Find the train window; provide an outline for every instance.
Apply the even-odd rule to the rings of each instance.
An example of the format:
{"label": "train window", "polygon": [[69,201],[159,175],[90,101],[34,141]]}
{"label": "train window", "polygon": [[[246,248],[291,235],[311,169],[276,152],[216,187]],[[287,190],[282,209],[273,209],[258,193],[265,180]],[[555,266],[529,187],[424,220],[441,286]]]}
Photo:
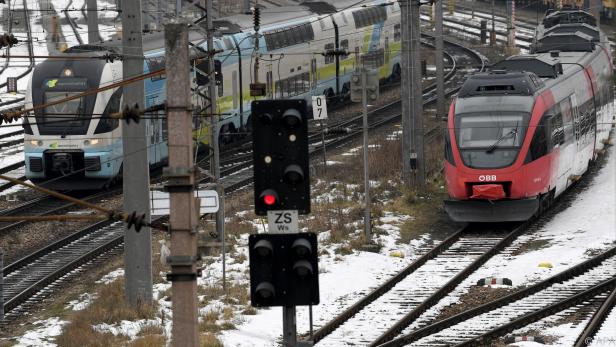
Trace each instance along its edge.
{"label": "train window", "polygon": [[[154,57],[146,58],[146,63],[150,72],[157,71],[165,68],[165,57],[163,56],[156,56],[158,57]],[[159,75],[157,76],[151,77],[151,81],[156,81],[161,80],[165,78],[165,75]]]}
{"label": "train window", "polygon": [[548,153],[548,146],[546,134],[546,117],[542,117],[542,118],[536,128],[531,143],[529,151],[530,153],[530,161],[536,160],[540,158]]}
{"label": "train window", "polygon": [[530,114],[526,113],[494,111],[486,112],[455,114],[456,124],[455,130],[457,143],[463,162],[468,166],[474,168],[498,168],[508,166],[515,161],[524,140]]}
{"label": "train window", "polygon": [[549,130],[551,139],[550,140],[550,147],[553,148],[560,145],[564,143],[565,139],[564,132],[564,128],[561,114],[553,115],[553,116],[549,117]]}
{"label": "train window", "polygon": [[325,53],[326,53],[324,58],[325,64],[330,64],[334,62],[336,60],[335,59],[332,53],[334,52],[335,48],[334,44],[333,43],[329,43],[325,45]]}
{"label": "train window", "polygon": [[342,18],[345,25],[349,23],[348,22],[345,12],[342,12],[340,13]]}
{"label": "train window", "polygon": [[349,55],[348,53],[349,45],[349,41],[346,39],[340,41],[340,47],[343,52],[346,52],[340,56],[342,60],[343,59],[347,59]]}
{"label": "train window", "polygon": [[356,11],[352,13],[354,18],[356,28],[359,28],[375,24],[379,22],[385,21],[387,18],[387,11],[384,7],[375,7],[367,8]]}
{"label": "train window", "polygon": [[109,132],[117,128],[119,124],[119,120],[114,118],[110,118],[110,114],[119,112],[122,94],[122,88],[118,88],[111,96],[95,130],[94,134]]}
{"label": "train window", "polygon": [[314,33],[311,24],[308,23],[281,30],[280,29],[267,32],[264,33],[265,42],[268,50],[275,50],[289,46],[310,41],[314,39]]}
{"label": "train window", "polygon": [[364,65],[365,66],[369,68],[374,69],[378,68],[384,65],[385,57],[385,52],[383,48],[379,48],[379,49],[369,52],[362,56],[362,61]]}
{"label": "train window", "polygon": [[394,40],[395,42],[399,42],[401,39],[401,25],[399,24],[395,24],[394,27]]}

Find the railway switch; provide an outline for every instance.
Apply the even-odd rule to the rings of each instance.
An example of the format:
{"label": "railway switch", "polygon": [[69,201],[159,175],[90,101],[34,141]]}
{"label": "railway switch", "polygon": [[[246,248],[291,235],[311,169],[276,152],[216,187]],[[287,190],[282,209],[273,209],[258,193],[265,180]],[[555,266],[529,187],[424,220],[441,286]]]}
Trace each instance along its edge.
{"label": "railway switch", "polygon": [[268,211],[277,210],[298,210],[299,214],[310,214],[310,198],[307,109],[305,100],[260,100],[252,102],[252,113],[251,120],[252,124],[254,175],[254,192],[255,214],[260,215],[266,215]]}
{"label": "railway switch", "polygon": [[256,307],[309,305],[315,305],[319,303],[318,264],[317,239],[315,233],[295,233],[291,234],[252,234],[249,238],[250,284],[251,304]]}

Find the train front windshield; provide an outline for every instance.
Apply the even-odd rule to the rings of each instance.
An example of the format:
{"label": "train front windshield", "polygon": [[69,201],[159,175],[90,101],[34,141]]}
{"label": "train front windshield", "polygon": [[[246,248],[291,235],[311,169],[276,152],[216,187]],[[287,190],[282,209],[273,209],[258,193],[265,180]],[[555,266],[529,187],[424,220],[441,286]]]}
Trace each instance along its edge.
{"label": "train front windshield", "polygon": [[[83,127],[85,114],[84,105],[84,97],[79,98],[46,107],[44,111],[46,125],[51,128],[58,127]],[[82,92],[49,92],[45,92],[45,101],[47,104],[74,96],[79,94]]]}
{"label": "train front windshield", "polygon": [[456,114],[456,127],[455,131],[458,147],[463,161],[466,166],[473,168],[501,168],[511,165],[515,160],[523,143],[530,117],[529,113],[505,112],[492,112],[466,113]]}

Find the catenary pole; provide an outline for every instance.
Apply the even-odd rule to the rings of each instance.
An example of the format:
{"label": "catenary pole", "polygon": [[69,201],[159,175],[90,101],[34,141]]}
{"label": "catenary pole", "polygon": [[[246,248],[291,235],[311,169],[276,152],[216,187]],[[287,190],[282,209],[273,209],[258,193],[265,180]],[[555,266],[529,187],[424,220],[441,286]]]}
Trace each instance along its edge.
{"label": "catenary pole", "polygon": [[[149,177],[148,150],[146,136],[146,121],[142,120],[138,123],[122,124],[123,162],[123,184],[124,210],[145,214],[147,223],[150,221]],[[125,280],[127,302],[134,307],[143,303],[150,303],[152,299],[151,237],[151,231],[149,227],[144,227],[138,232],[133,228],[127,228],[124,238]],[[143,74],[143,56],[141,10],[140,1],[122,1],[122,15],[123,33],[122,37],[123,55],[123,76],[134,76]],[[139,82],[123,88],[123,104],[130,107],[137,105],[140,110],[145,110],[144,82]]]}
{"label": "catenary pole", "polygon": [[[211,160],[211,171],[213,178],[213,182],[219,195],[219,209],[216,215],[216,232],[218,240],[222,245],[222,252],[223,266],[226,262],[225,245],[225,227],[224,222],[225,218],[224,207],[224,188],[220,183],[220,165],[219,130],[217,110],[217,89],[215,69],[214,31],[212,1],[214,0],[206,0],[207,13],[207,37],[209,56],[209,75],[208,96],[210,99],[210,111],[213,116],[211,118],[211,144],[213,148],[213,154]],[[226,272],[223,267],[223,285],[226,291]]]}
{"label": "catenary pole", "polygon": [[420,65],[421,58],[420,9],[421,0],[411,0],[410,14],[411,16],[409,25],[411,29],[411,52],[412,56],[411,63],[411,80],[412,84],[411,93],[411,103],[413,122],[411,136],[412,134],[413,144],[411,151],[411,159],[416,157],[416,163],[413,168],[413,176],[414,186],[419,192],[423,192],[425,188],[424,150],[423,106],[422,79]]}
{"label": "catenary pole", "polygon": [[368,154],[369,150],[368,129],[367,80],[367,67],[363,65],[361,74],[362,90],[363,125],[363,149],[364,183],[365,192],[364,201],[364,230],[365,242],[369,244],[371,241],[371,207],[369,171],[369,165]]}
{"label": "catenary pole", "polygon": [[507,0],[506,4],[507,8],[507,33],[508,31],[507,40],[507,44],[510,50],[516,47],[515,38],[516,38],[515,17],[515,0]]}
{"label": "catenary pole", "polygon": [[410,48],[411,47],[409,26],[410,22],[410,0],[399,0],[401,11],[401,33],[402,37],[401,48],[401,83],[402,115],[401,119],[402,127],[402,157],[403,169],[402,178],[406,185],[410,186],[411,173],[410,162],[411,136],[410,136],[412,113],[410,100],[411,96],[411,90],[412,86],[410,76],[411,63]]}
{"label": "catenary pole", "polygon": [[435,0],[435,44],[436,48],[435,53],[436,77],[437,97],[437,118],[446,117],[445,90],[444,92],[444,74],[443,51],[443,13],[442,0]]}
{"label": "catenary pole", "polygon": [[173,316],[172,337],[172,344],[177,347],[190,346],[198,346],[198,320],[196,264],[197,249],[198,201],[194,196],[194,184],[192,124],[189,72],[188,37],[188,29],[186,24],[170,23],[165,25],[166,85],[167,90],[169,166],[163,171],[172,184],[168,183],[167,188],[170,192],[170,213],[169,220],[171,236],[171,254],[167,261],[171,268],[170,279],[172,283],[172,312]]}
{"label": "catenary pole", "polygon": [[420,65],[421,58],[420,49],[420,19],[419,14],[420,0],[400,0],[402,23],[402,80],[401,84],[402,102],[402,129],[403,180],[408,187],[419,191],[423,191],[425,184],[424,170],[423,135],[423,115],[422,92]]}
{"label": "catenary pole", "polygon": [[100,38],[98,26],[98,22],[97,1],[95,0],[87,0],[87,16],[88,38],[88,43],[92,43],[100,41]]}

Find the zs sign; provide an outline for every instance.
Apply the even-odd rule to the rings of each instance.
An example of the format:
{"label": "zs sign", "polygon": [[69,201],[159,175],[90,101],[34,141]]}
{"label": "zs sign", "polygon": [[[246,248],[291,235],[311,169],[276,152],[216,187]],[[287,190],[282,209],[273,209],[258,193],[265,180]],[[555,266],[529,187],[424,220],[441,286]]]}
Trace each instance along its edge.
{"label": "zs sign", "polygon": [[298,225],[298,210],[271,210],[267,212],[268,220],[268,228],[270,233],[295,233],[299,232]]}
{"label": "zs sign", "polygon": [[497,181],[497,176],[495,175],[480,175],[478,178],[479,181],[482,182],[493,182]]}

